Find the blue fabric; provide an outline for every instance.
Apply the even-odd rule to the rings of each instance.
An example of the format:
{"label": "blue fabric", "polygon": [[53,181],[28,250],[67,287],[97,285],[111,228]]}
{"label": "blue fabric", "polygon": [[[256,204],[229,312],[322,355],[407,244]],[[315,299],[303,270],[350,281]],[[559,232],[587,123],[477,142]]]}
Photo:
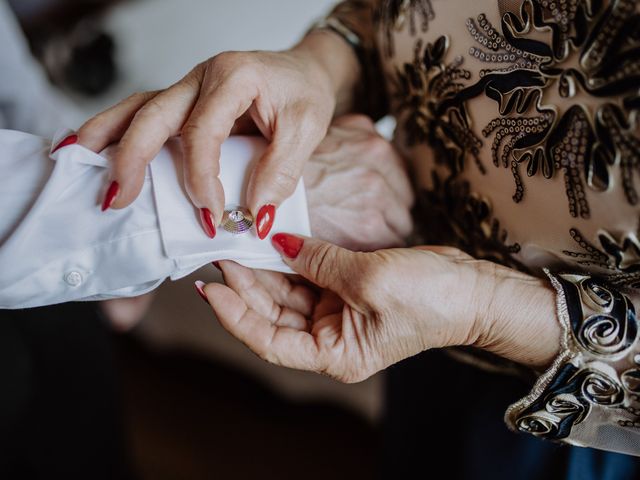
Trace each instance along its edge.
{"label": "blue fabric", "polygon": [[[529,435],[512,433],[504,424],[503,417],[506,407],[529,392],[531,383],[516,377],[487,372],[459,362],[440,351],[424,353],[394,366],[388,370],[386,411],[383,427],[384,438],[381,470],[383,478],[433,478],[434,472],[445,472],[448,480],[490,479],[495,480],[597,480],[623,480],[640,478],[640,461],[633,457],[585,448],[571,447],[537,439]],[[415,472],[424,472],[417,477]]]}
{"label": "blue fabric", "polygon": [[569,480],[595,479],[604,480],[614,480],[630,478],[640,478],[640,472],[638,468],[638,460],[637,458],[624,455],[582,448],[570,448],[566,477]]}

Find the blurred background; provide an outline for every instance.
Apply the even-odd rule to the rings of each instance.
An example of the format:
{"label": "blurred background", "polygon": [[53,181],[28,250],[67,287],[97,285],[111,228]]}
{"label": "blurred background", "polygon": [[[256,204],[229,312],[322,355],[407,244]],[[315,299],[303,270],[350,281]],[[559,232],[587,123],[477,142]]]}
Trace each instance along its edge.
{"label": "blurred background", "polygon": [[[160,287],[142,321],[133,325],[125,319],[112,326],[99,305],[77,304],[5,313],[0,324],[0,443],[0,478],[132,478],[136,479],[373,478],[376,467],[383,380],[380,375],[358,385],[342,385],[321,376],[277,368],[262,362],[220,328],[209,309],[195,296],[192,277]],[[236,0],[229,2],[205,0],[0,0],[0,73],[0,97],[12,98],[16,109],[0,127],[19,129],[50,137],[59,126],[75,128],[92,115],[136,91],[163,88],[176,81],[199,62],[223,50],[285,49],[301,37],[309,26],[332,7],[333,0]],[[220,281],[216,268],[208,267],[196,273],[197,278],[207,281]]]}

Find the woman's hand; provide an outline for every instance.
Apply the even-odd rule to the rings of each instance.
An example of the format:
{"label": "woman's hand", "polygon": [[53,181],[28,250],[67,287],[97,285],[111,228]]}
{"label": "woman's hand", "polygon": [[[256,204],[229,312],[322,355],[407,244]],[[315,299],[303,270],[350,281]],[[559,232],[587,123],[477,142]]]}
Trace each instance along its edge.
{"label": "woman's hand", "polygon": [[554,293],[541,281],[491,263],[475,260],[455,249],[444,247],[426,247],[384,250],[370,253],[354,253],[316,239],[302,238],[286,234],[276,234],[271,238],[289,266],[318,288],[292,281],[283,275],[271,272],[253,271],[229,261],[219,262],[227,284],[206,284],[203,291],[222,325],[262,358],[279,365],[326,374],[343,382],[361,381],[392,364],[430,348],[467,345],[479,347],[534,367],[543,367],[549,364],[559,349],[560,328],[555,318]]}
{"label": "woman's hand", "polygon": [[150,292],[137,297],[119,298],[104,300],[99,303],[99,307],[113,329],[119,332],[126,332],[134,328],[143,318],[148,311],[155,296],[155,292]]}
{"label": "woman's hand", "polygon": [[286,52],[224,52],[198,65],[181,80],[165,90],[135,94],[85,123],[78,132],[79,142],[92,150],[98,151],[117,141],[118,147],[114,157],[110,185],[102,207],[123,208],[131,203],[141,191],[146,166],[171,136],[182,135],[184,148],[186,189],[195,206],[200,209],[204,229],[211,236],[215,236],[215,227],[221,220],[225,202],[223,188],[219,178],[219,159],[221,143],[232,133],[260,132],[269,142],[269,147],[251,175],[247,193],[247,206],[255,213],[260,237],[264,238],[271,227],[277,206],[293,192],[309,157],[324,137],[338,103],[344,106],[359,72],[357,59],[347,44],[334,34],[317,32],[307,36],[298,46]]}
{"label": "woman's hand", "polygon": [[306,164],[303,175],[307,195],[311,227],[314,237],[319,238],[349,249],[367,251],[404,245],[404,238],[412,231],[412,220],[410,211],[413,201],[412,187],[408,177],[404,161],[389,142],[377,134],[372,120],[362,115],[346,115],[335,119],[327,135]]}

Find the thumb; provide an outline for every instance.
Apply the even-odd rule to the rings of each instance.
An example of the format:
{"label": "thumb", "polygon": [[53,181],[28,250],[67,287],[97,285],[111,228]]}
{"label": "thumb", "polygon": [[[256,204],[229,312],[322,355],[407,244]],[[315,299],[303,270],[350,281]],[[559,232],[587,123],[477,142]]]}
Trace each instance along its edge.
{"label": "thumb", "polygon": [[271,239],[274,248],[281,253],[285,262],[297,273],[322,288],[328,288],[335,292],[342,292],[349,284],[349,277],[356,272],[352,268],[356,254],[333,244],[312,238],[293,235],[285,233],[276,233]]}

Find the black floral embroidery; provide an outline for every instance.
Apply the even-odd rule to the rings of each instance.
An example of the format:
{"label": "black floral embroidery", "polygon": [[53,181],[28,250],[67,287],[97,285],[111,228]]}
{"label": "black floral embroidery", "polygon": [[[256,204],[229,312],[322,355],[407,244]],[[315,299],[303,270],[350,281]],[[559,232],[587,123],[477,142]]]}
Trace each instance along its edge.
{"label": "black floral embroidery", "polygon": [[576,263],[585,267],[597,267],[608,271],[602,275],[608,283],[617,287],[640,288],[640,242],[637,234],[628,233],[619,240],[607,232],[601,231],[598,236],[599,247],[586,240],[581,232],[577,228],[572,228],[569,233],[573,239],[580,247],[582,251],[575,251],[563,250],[564,254],[573,259]]}
{"label": "black floral embroidery", "polygon": [[401,29],[408,21],[409,31],[414,36],[418,31],[418,21],[420,32],[425,33],[427,30],[430,22],[435,19],[435,14],[431,0],[383,0],[379,9],[378,19],[384,27],[384,53],[388,56],[392,56],[395,52],[395,48],[393,38],[393,34],[396,29]]}
{"label": "black floral embroidery", "polygon": [[447,167],[448,175],[444,179],[432,170],[432,189],[422,189],[416,208],[416,213],[421,229],[418,234],[422,243],[433,244],[445,244],[455,246],[475,257],[493,261],[526,271],[526,267],[512,256],[520,251],[520,244],[507,244],[507,233],[493,216],[490,201],[471,192],[470,184],[457,176],[465,167],[466,158],[472,157],[479,171],[484,174],[485,169],[479,158],[482,142],[470,129],[470,120],[463,101],[455,100],[464,86],[462,82],[470,79],[470,72],[462,68],[462,57],[455,58],[451,63],[445,64],[443,60],[448,48],[448,39],[442,35],[433,43],[424,44],[420,39],[415,44],[413,62],[404,64],[403,69],[396,72],[393,99],[402,117],[406,142],[409,146],[427,143],[433,150],[436,163]]}
{"label": "black floral embroidery", "polygon": [[425,244],[442,244],[454,246],[477,258],[491,261],[527,272],[527,267],[515,259],[514,255],[520,252],[521,248],[518,243],[509,244],[507,231],[501,227],[499,220],[493,217],[491,202],[486,198],[472,192],[469,182],[450,176],[443,180],[436,172],[432,170],[432,186],[428,189],[423,189],[418,196],[414,214],[419,221],[415,242]]}
{"label": "black floral embroidery", "polygon": [[[429,143],[434,150],[436,160],[447,164],[454,176],[463,170],[467,156],[471,156],[481,172],[485,171],[478,154],[483,142],[473,133],[465,102],[484,94],[498,103],[499,116],[483,128],[484,138],[493,138],[492,157],[494,165],[511,169],[515,184],[514,201],[523,201],[525,189],[520,167],[525,166],[527,176],[541,175],[551,179],[558,171],[563,175],[569,211],[573,217],[590,218],[591,211],[586,190],[605,191],[610,185],[610,168],[619,164],[622,187],[630,204],[638,204],[638,195],[634,183],[634,174],[640,174],[640,141],[634,120],[640,105],[637,86],[640,82],[640,30],[634,0],[618,0],[605,7],[603,2],[582,0],[550,2],[543,0],[524,0],[518,14],[510,12],[504,16],[498,29],[482,14],[466,23],[477,45],[470,48],[469,54],[480,61],[503,65],[482,70],[478,82],[467,86],[471,74],[461,67],[463,61],[459,57],[447,64],[444,59],[449,46],[446,36],[424,46],[421,39],[416,42],[413,63],[407,63],[397,72],[392,91],[400,113],[405,113],[404,125],[408,144]],[[563,112],[545,105],[544,96],[552,87],[563,97],[575,97],[579,89],[591,96],[601,98],[613,95],[628,95],[620,106],[607,100],[592,111],[576,103]],[[407,15],[412,19],[410,31],[416,34],[415,15],[422,15],[424,30],[434,11],[429,2],[392,2],[385,17],[388,33],[393,19]],[[579,63],[575,67],[572,62],[574,49],[579,52]],[[543,32],[549,32],[546,42],[541,40]]]}
{"label": "black floral embroidery", "polygon": [[[470,48],[469,54],[480,61],[503,64],[499,67],[482,70],[477,83],[459,92],[460,97],[471,97],[483,94],[497,102],[500,115],[483,129],[484,137],[493,136],[493,164],[511,168],[516,186],[513,198],[517,203],[523,199],[524,189],[519,170],[519,165],[526,164],[528,177],[540,172],[548,179],[558,171],[563,174],[570,215],[589,219],[590,211],[585,184],[596,192],[606,190],[610,183],[609,168],[619,162],[622,184],[629,204],[638,204],[638,196],[633,183],[634,171],[640,174],[640,141],[631,119],[638,110],[638,87],[640,80],[640,17],[636,12],[635,0],[612,1],[608,6],[597,0],[548,1],[544,0],[524,0],[518,15],[510,11],[504,15],[499,29],[493,26],[483,14],[467,21],[467,29],[478,45]],[[597,99],[614,95],[627,96],[620,106],[605,101],[590,112],[586,107],[575,104],[563,113],[544,107],[544,96],[554,86],[561,97],[575,97],[579,91]],[[549,41],[542,41],[545,32],[551,32]],[[573,51],[578,51],[579,62],[575,65]]]}
{"label": "black floral embroidery", "polygon": [[545,58],[532,52],[524,51],[510,44],[504,36],[499,33],[487,19],[485,14],[480,14],[477,18],[477,22],[470,17],[467,21],[467,29],[469,33],[480,46],[478,47],[472,46],[469,51],[470,55],[483,62],[489,62],[493,64],[504,64],[504,67],[481,70],[480,77],[483,77],[486,73],[506,72],[521,68],[532,69],[538,69]]}
{"label": "black floral embroidery", "polygon": [[[479,155],[484,142],[473,131],[466,102],[478,97],[487,97],[496,103],[498,115],[482,128],[482,137],[490,139],[493,165],[511,169],[515,185],[513,200],[520,203],[525,197],[525,176],[541,175],[548,179],[560,174],[564,181],[568,210],[571,216],[586,219],[591,217],[590,193],[609,190],[616,172],[628,203],[635,205],[639,202],[636,178],[640,173],[640,19],[635,0],[602,1],[598,0],[523,0],[518,11],[507,11],[495,27],[483,13],[467,21],[467,29],[474,43],[469,50],[469,57],[487,65],[475,80],[464,66],[462,57],[448,58],[449,40],[443,36],[430,43],[418,38],[415,43],[413,60],[402,65],[391,79],[391,94],[408,147],[427,143],[432,149],[436,163],[447,167],[450,176],[434,181],[435,188],[422,192],[423,209],[421,220],[428,230],[440,233],[430,241],[449,242],[480,258],[491,258],[490,249],[495,249],[495,261],[513,266],[517,245],[509,245],[497,219],[492,218],[489,202],[472,194],[459,176],[471,158],[482,174],[486,171]],[[637,263],[620,262],[619,258],[631,258],[638,250],[637,235],[617,239],[607,233],[600,233],[597,246],[586,241],[575,228],[571,233],[581,250],[563,252],[579,265],[604,269],[606,281],[616,286],[640,288],[640,268]],[[412,36],[425,31],[433,13],[431,2],[386,2],[390,10],[381,16],[388,36],[395,32],[394,22],[404,15],[406,28]],[[576,99],[563,109],[557,96]],[[442,218],[433,223],[440,214],[434,206],[443,201]],[[445,228],[446,221],[453,223],[450,229]],[[587,96],[590,102],[578,101]]]}
{"label": "black floral embroidery", "polygon": [[[458,57],[448,64],[443,61],[448,48],[448,38],[442,35],[433,43],[423,44],[422,40],[417,41],[414,48],[414,58],[412,63],[405,63],[402,70],[397,70],[393,83],[393,96],[398,112],[405,117],[402,119],[408,145],[427,143],[434,149],[436,161],[447,165],[454,176],[463,170],[467,156],[471,156],[482,173],[486,172],[479,158],[482,142],[471,130],[469,117],[463,102],[451,102],[463,88],[462,80],[469,80],[471,76],[470,72],[462,68],[462,57]],[[442,105],[446,103],[448,107],[443,111]]]}
{"label": "black floral embroidery", "polygon": [[[640,174],[640,138],[634,135],[630,115],[626,115],[620,107],[612,104],[605,104],[598,112],[597,123],[598,135],[600,142],[597,148],[596,154],[601,156],[602,160],[593,162],[587,172],[587,177],[591,184],[595,184],[597,180],[601,180],[600,189],[605,190],[608,184],[608,174],[605,168],[600,172],[595,170],[602,165],[613,165],[618,155],[623,189],[629,203],[633,205],[638,204],[638,194],[633,182],[633,174],[635,169]],[[638,107],[633,110],[638,111]]]}
{"label": "black floral embroidery", "polygon": [[[535,174],[539,168],[542,169],[543,175],[548,178],[553,174],[553,167],[544,155],[542,150],[538,149],[531,152],[527,152],[517,161],[511,158],[511,154],[514,149],[534,144],[537,138],[548,130],[553,120],[553,113],[542,111],[539,115],[533,116],[502,117],[492,120],[483,130],[483,136],[488,137],[493,134],[492,156],[494,165],[498,167],[501,163],[505,168],[510,166],[516,185],[516,190],[513,196],[514,201],[518,202],[522,200],[524,189],[519,170],[520,163],[527,163],[527,173],[530,177]],[[520,102],[516,101],[511,106],[517,110]],[[498,157],[502,147],[502,154]]]}

